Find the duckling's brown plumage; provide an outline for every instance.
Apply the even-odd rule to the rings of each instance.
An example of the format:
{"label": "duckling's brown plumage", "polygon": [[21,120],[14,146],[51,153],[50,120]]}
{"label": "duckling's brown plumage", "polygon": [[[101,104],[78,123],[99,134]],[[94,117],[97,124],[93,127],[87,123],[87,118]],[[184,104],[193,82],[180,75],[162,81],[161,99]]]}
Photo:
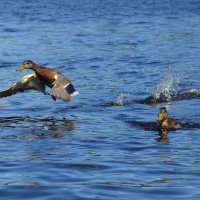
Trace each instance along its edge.
{"label": "duckling's brown plumage", "polygon": [[157,122],[158,128],[161,130],[179,129],[181,128],[181,125],[174,119],[169,117],[168,114],[167,109],[164,107],[160,108],[159,110]]}
{"label": "duckling's brown plumage", "polygon": [[50,87],[51,89],[50,93],[49,93],[54,100],[56,100],[56,98],[60,98],[64,100],[65,101],[70,101],[72,96],[74,96],[79,93],[74,89],[74,88],[70,80],[63,75],[59,72],[57,70],[45,67],[39,66],[32,61],[30,60],[25,60],[20,67],[18,67],[17,71],[21,71],[25,69],[29,69],[34,71],[36,73],[30,74],[25,76],[6,90],[0,92],[0,98],[9,96],[17,93],[18,92],[22,92],[26,90],[30,90],[31,89],[40,91],[44,93],[45,93],[46,86]]}

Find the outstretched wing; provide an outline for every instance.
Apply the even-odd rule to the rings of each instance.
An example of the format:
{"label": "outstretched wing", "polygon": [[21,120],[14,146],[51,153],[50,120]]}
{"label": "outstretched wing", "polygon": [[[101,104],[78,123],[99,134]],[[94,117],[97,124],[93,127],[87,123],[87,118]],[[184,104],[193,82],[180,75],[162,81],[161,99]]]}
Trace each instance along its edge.
{"label": "outstretched wing", "polygon": [[55,101],[57,99],[55,98],[60,98],[64,100],[65,101],[70,101],[73,95],[74,96],[78,94],[78,91],[75,90],[71,82],[65,77],[61,74],[57,74],[54,76],[55,80],[53,83],[53,86],[51,91],[50,94]]}
{"label": "outstretched wing", "polygon": [[0,91],[0,98],[1,98],[13,95],[19,92],[24,92],[26,90],[37,90],[42,92],[45,93],[45,84],[41,81],[40,80],[34,72],[33,74],[25,75],[24,77],[14,84],[9,88],[3,91]]}

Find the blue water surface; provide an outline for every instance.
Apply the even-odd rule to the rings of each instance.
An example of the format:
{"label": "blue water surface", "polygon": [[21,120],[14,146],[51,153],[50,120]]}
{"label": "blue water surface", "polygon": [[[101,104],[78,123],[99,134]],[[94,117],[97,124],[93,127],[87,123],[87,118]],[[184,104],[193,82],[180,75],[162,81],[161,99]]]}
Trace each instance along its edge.
{"label": "blue water surface", "polygon": [[55,68],[71,79],[79,93],[70,104],[58,99],[55,103],[49,96],[35,91],[31,91],[0,99],[1,114],[0,119],[0,197],[5,200],[15,199],[60,200],[94,200],[123,200],[142,199],[151,200],[188,199],[195,200],[200,199],[200,180],[199,176],[200,156],[200,129],[179,130],[170,132],[166,138],[160,138],[158,131],[148,130],[136,123],[127,123],[131,121],[147,123],[156,121],[159,106],[167,106],[170,115],[185,123],[199,123],[200,117],[199,99],[180,100],[161,104],[151,105],[139,104],[134,101],[147,98],[155,89],[172,91],[181,91],[193,89],[199,90],[200,62],[199,54],[200,50],[200,0],[192,0],[78,0],[19,0],[15,2],[11,0],[1,0],[0,7],[0,83],[0,91],[8,87],[30,71],[16,72],[16,68],[26,59],[31,59],[39,65]]}

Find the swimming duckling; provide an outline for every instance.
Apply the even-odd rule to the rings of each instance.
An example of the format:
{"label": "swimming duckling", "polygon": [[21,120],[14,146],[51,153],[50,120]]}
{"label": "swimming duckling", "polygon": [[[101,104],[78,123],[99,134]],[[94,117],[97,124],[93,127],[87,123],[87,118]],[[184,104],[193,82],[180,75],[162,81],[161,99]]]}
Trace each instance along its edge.
{"label": "swimming duckling", "polygon": [[178,129],[182,128],[180,124],[174,119],[169,117],[168,114],[167,109],[165,107],[161,107],[159,110],[157,121],[157,123],[159,130],[163,130],[161,131],[166,132],[167,130],[174,129]]}

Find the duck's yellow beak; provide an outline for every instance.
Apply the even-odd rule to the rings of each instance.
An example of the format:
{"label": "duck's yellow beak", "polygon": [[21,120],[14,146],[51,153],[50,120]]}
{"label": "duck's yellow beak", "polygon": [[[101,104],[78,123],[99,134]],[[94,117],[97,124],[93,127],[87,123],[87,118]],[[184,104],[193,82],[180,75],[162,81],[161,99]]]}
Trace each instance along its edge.
{"label": "duck's yellow beak", "polygon": [[163,114],[159,113],[158,116],[157,120],[160,121],[164,120],[163,119]]}
{"label": "duck's yellow beak", "polygon": [[17,71],[22,71],[26,68],[24,67],[26,66],[22,65],[15,70]]}

